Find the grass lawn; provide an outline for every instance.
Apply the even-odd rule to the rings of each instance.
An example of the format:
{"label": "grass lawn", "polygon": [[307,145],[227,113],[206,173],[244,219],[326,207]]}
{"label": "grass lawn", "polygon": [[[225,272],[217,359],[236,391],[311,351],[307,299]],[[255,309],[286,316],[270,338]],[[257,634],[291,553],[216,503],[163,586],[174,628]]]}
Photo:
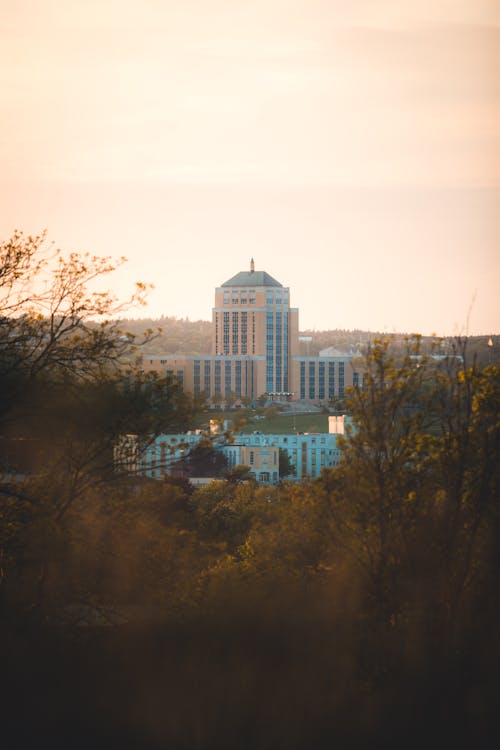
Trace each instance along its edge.
{"label": "grass lawn", "polygon": [[241,432],[249,433],[255,431],[268,434],[279,434],[299,432],[310,432],[308,433],[328,432],[328,415],[313,413],[311,414],[287,415],[249,422],[241,429]]}
{"label": "grass lawn", "polygon": [[[244,433],[251,433],[255,431],[267,434],[282,434],[298,432],[307,432],[311,433],[328,432],[328,415],[316,413],[309,414],[299,414],[294,416],[290,414],[250,421],[238,430]],[[195,422],[195,427],[204,429],[208,428],[209,420],[217,418],[226,419],[231,422],[241,416],[238,412],[234,410],[222,412],[215,411],[203,412],[196,415]]]}

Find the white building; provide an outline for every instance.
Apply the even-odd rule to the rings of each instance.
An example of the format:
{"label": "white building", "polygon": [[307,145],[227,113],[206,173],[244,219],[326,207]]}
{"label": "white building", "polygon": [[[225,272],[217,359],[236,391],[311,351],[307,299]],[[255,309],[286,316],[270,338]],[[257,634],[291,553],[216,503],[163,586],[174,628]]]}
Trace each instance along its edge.
{"label": "white building", "polygon": [[[341,450],[338,444],[338,436],[343,435],[348,418],[342,415],[329,417],[329,433],[308,433],[266,434],[258,432],[248,433],[234,433],[229,437],[224,433],[212,435],[211,445],[215,449],[221,451],[226,458],[228,469],[241,465],[247,466],[257,482],[261,484],[276,484],[282,479],[289,481],[297,481],[319,477],[322,469],[336,467],[341,459]],[[146,477],[159,480],[175,473],[180,462],[188,455],[190,450],[207,437],[198,429],[193,432],[158,435],[141,453],[131,445],[131,436],[126,436],[126,458],[133,457],[133,472]],[[280,477],[279,466],[279,449],[286,451],[293,468],[292,474],[286,477]]]}

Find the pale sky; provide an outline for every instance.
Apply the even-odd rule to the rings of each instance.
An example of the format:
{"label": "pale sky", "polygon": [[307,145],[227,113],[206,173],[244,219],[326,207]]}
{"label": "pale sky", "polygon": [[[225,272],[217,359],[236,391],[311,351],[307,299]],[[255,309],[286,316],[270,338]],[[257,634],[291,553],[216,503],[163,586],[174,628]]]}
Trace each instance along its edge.
{"label": "pale sky", "polygon": [[300,329],[352,328],[446,334],[464,333],[469,317],[469,333],[500,333],[500,5],[497,0],[81,0],[0,0],[0,239],[6,239],[16,227],[33,234],[47,228],[49,238],[64,249],[128,257],[130,262],[115,276],[114,289],[123,297],[136,279],[155,283],[149,306],[136,315],[168,315],[210,320],[214,288],[254,261],[291,290],[291,303],[300,308]]}

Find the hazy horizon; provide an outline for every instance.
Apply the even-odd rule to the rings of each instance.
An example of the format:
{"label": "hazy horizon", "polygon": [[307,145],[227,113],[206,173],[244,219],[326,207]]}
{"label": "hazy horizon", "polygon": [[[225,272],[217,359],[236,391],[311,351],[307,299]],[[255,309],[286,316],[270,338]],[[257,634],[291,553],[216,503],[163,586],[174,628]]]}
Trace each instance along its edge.
{"label": "hazy horizon", "polygon": [[500,128],[500,9],[490,0],[423,2],[310,0],[224,1],[91,0],[87,2],[27,0],[2,6],[0,188],[0,239],[7,239],[16,227],[34,235],[47,228],[48,238],[61,248],[130,258],[112,281],[115,294],[124,298],[136,279],[156,284],[148,307],[134,312],[133,317],[172,316],[209,321],[215,288],[254,261],[291,290],[291,305],[300,309],[299,329],[345,329],[449,335],[463,333],[488,335],[500,332]]}

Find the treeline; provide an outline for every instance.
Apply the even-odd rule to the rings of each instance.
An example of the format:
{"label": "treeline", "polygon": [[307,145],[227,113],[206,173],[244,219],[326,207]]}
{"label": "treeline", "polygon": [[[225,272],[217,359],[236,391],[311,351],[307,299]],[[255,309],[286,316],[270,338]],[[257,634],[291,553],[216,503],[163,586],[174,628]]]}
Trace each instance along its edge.
{"label": "treeline", "polygon": [[129,331],[137,336],[141,336],[148,330],[152,332],[152,336],[145,349],[149,353],[153,354],[172,353],[210,353],[212,342],[212,323],[204,320],[193,321],[172,316],[162,316],[158,319],[146,318],[126,318],[121,320],[121,324]]}
{"label": "treeline", "polygon": [[352,391],[348,399],[355,430],[345,439],[343,464],[308,483],[261,488],[237,475],[195,491],[182,479],[154,483],[113,469],[112,448],[117,435],[133,432],[144,437],[172,426],[190,426],[190,405],[172,382],[124,372],[118,363],[131,358],[122,329],[108,324],[97,343],[93,326],[88,327],[87,271],[69,283],[79,258],[73,257],[55,273],[51,294],[53,313],[37,317],[38,295],[16,297],[11,293],[26,272],[32,278],[39,245],[18,236],[3,245],[4,268],[11,264],[10,285],[0,281],[4,312],[0,339],[1,393],[8,387],[11,398],[2,400],[2,434],[38,442],[43,459],[31,475],[2,474],[0,486],[0,656],[4,686],[2,733],[7,747],[230,748],[307,748],[495,746],[498,733],[499,606],[498,585],[500,538],[499,486],[500,380],[497,366],[478,367],[465,342],[455,342],[460,356],[437,362],[424,356],[421,341],[376,341],[366,355],[366,389]]}
{"label": "treeline", "polygon": [[[120,324],[129,332],[140,337],[148,334],[149,340],[143,351],[150,354],[172,353],[210,353],[212,344],[212,323],[204,320],[192,321],[169,316],[162,316],[156,319],[148,318],[126,318],[120,320]],[[310,341],[299,341],[298,346],[299,355],[317,356],[322,349],[333,347],[342,352],[365,353],[371,342],[384,337],[380,332],[358,330],[333,329],[324,331],[312,330],[305,330],[300,333],[300,337],[310,337]],[[494,336],[475,336],[461,337],[467,339],[469,357],[475,357],[477,366],[483,367],[489,364],[500,362],[500,337]],[[455,350],[456,338],[422,337],[421,342],[422,352],[430,354],[450,354]],[[400,353],[404,355],[408,334],[394,333],[388,336],[399,349]]]}

